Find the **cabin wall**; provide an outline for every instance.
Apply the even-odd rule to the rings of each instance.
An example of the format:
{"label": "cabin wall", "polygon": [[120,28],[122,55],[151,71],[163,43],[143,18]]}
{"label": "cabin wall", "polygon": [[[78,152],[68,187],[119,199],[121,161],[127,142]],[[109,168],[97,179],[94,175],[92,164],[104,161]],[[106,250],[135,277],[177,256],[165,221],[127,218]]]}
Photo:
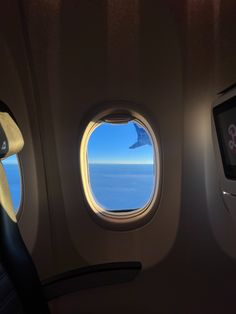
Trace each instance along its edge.
{"label": "cabin wall", "polygon": [[[126,284],[87,290],[55,300],[52,305],[54,313],[91,313],[95,312],[110,313],[234,313],[234,293],[236,245],[235,226],[224,205],[218,183],[219,179],[212,138],[211,107],[219,92],[236,81],[236,45],[234,25],[234,1],[174,1],[134,0],[68,1],[59,0],[55,1],[22,2],[10,1],[0,4],[1,30],[0,66],[1,70],[0,99],[8,105],[15,115],[26,141],[21,157],[24,180],[24,201],[19,223],[22,234],[36,264],[42,279],[75,268],[98,263],[126,260],[140,260],[145,268],[135,281]],[[143,227],[132,231],[113,231],[102,227],[90,218],[81,185],[79,163],[79,142],[87,117],[113,99],[131,101],[137,111],[143,111],[151,119],[152,124],[160,139],[163,164],[162,193],[156,214],[150,222]]]}

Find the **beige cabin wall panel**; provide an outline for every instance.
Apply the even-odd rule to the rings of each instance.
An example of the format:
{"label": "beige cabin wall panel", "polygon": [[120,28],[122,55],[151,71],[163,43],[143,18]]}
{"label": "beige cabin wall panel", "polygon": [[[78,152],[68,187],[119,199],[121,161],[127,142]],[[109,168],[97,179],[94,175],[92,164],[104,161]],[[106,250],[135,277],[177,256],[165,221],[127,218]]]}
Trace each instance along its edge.
{"label": "beige cabin wall panel", "polygon": [[236,253],[235,246],[235,226],[225,206],[220,188],[220,179],[216,158],[220,158],[213,146],[214,123],[212,116],[212,104],[218,97],[218,93],[235,82],[236,76],[234,55],[236,47],[234,23],[234,9],[235,5],[233,1],[226,2],[220,1],[198,2],[188,1],[188,12],[185,53],[185,85],[184,136],[183,206],[188,206],[188,211],[184,211],[183,223],[189,231],[189,242],[194,249],[199,242],[202,250],[206,250],[213,238],[217,247],[222,253],[234,258]]}
{"label": "beige cabin wall panel", "polygon": [[[235,265],[235,229],[229,216],[224,207],[219,193],[215,154],[212,141],[211,118],[211,107],[217,93],[224,88],[235,82],[235,42],[234,1],[186,1],[187,11],[184,6],[180,7],[182,19],[186,18],[186,24],[182,34],[185,39],[182,55],[183,60],[184,120],[184,137],[182,161],[182,192],[181,213],[177,237],[174,245],[164,260],[154,267],[144,272],[133,282],[126,285],[95,289],[71,295],[55,302],[55,313],[61,313],[66,310],[72,313],[77,313],[78,309],[83,313],[89,312],[94,313],[126,312],[143,313],[226,313],[231,313],[235,302],[230,291],[234,291]],[[90,250],[96,249],[97,240],[92,236],[90,242],[94,241]],[[163,94],[167,93],[166,81],[163,81]],[[135,232],[133,238],[133,245],[137,244]],[[155,237],[155,249],[158,250],[158,241]],[[120,299],[114,310],[114,301]],[[95,298],[96,302],[89,301]],[[146,85],[151,85],[149,80]],[[159,234],[156,228],[155,234]],[[107,247],[106,241],[103,247]],[[124,239],[123,244],[127,245]],[[169,99],[173,96],[168,95]],[[108,247],[110,250],[111,242]]]}
{"label": "beige cabin wall panel", "polygon": [[[173,16],[162,1],[95,1],[67,1],[60,0],[52,2],[23,3],[28,33],[28,42],[34,76],[34,86],[37,92],[37,112],[40,125],[45,164],[51,221],[55,273],[61,272],[89,264],[126,260],[139,260],[147,267],[151,267],[166,256],[174,242],[177,230],[180,210],[181,181],[182,127],[182,80],[180,38]],[[123,100],[137,104],[133,108],[147,116],[160,139],[162,159],[164,170],[160,204],[153,219],[143,227],[131,232],[119,232],[106,229],[100,226],[91,218],[84,195],[80,177],[79,154],[80,139],[84,130],[86,118],[110,100]]]}
{"label": "beige cabin wall panel", "polygon": [[[133,5],[134,12],[132,16],[123,11],[131,9],[122,0],[119,5],[121,19],[125,17],[126,28],[112,32],[108,12],[113,12],[109,5],[109,1],[93,2],[60,1],[60,26],[55,45],[59,48],[57,58],[57,77],[50,70],[50,93],[52,97],[51,107],[60,179],[66,220],[63,221],[71,237],[65,241],[70,241],[77,253],[77,259],[71,260],[61,251],[57,257],[62,261],[67,259],[67,267],[81,263],[80,256],[85,264],[92,264],[115,261],[140,260],[145,268],[153,266],[166,256],[174,243],[179,221],[181,188],[182,133],[183,113],[181,55],[179,37],[171,14],[162,2],[152,1],[152,5],[143,1],[130,1],[129,5]],[[114,231],[101,227],[91,218],[81,185],[79,162],[79,154],[80,138],[85,126],[84,122],[91,113],[97,111],[100,105],[111,100],[123,100],[134,103],[133,107],[137,112],[146,113],[160,139],[163,168],[163,177],[160,203],[152,220],[141,228],[131,231]],[[122,37],[125,30],[134,35],[133,42],[129,42],[127,34]],[[118,36],[119,48],[116,52],[116,39],[114,42],[113,32]],[[136,29],[130,28],[130,21],[137,23]],[[124,54],[124,58],[120,58],[120,54]],[[54,224],[55,229],[60,225]]]}
{"label": "beige cabin wall panel", "polygon": [[[73,183],[67,175],[61,175],[59,171],[59,156],[56,146],[57,131],[60,136],[63,132],[63,140],[69,126],[64,123],[63,114],[66,116],[71,104],[70,97],[70,93],[63,94],[64,85],[77,86],[77,82],[70,78],[65,80],[61,69],[61,65],[64,57],[61,53],[61,44],[60,39],[63,33],[63,14],[68,11],[65,5],[70,3],[58,0],[53,2],[44,1],[40,1],[36,3],[24,1],[23,11],[25,16],[25,20],[28,46],[27,49],[31,59],[31,69],[33,73],[33,84],[37,98],[36,111],[40,126],[43,153],[46,176],[48,203],[51,221],[52,243],[53,265],[52,275],[76,268],[86,264],[86,263],[75,248],[70,236],[65,214],[65,201],[62,189],[62,183],[70,187]],[[69,136],[65,142],[59,141],[62,146],[64,159],[64,167],[72,167],[71,161],[74,157],[74,151],[70,152],[76,147],[71,142]],[[93,6],[92,2],[88,1],[78,2],[73,5],[80,6]],[[62,111],[64,112],[61,116],[59,131],[55,126],[56,122]],[[64,35],[67,40],[74,40],[70,32]],[[71,54],[75,55],[75,51],[71,50],[67,60],[71,60]],[[76,115],[71,115],[71,126]],[[66,98],[62,98],[62,93]],[[98,1],[96,6],[99,7]]]}
{"label": "beige cabin wall panel", "polygon": [[[217,159],[221,161],[221,157],[213,143],[214,138],[216,141],[215,132],[215,127],[211,113],[212,109],[213,101],[215,101],[220,97],[216,94],[231,85],[236,83],[236,63],[235,56],[236,50],[235,27],[235,1],[218,1],[218,9],[215,16],[215,37],[214,48],[215,54],[214,81],[215,93],[214,97],[211,101],[205,108],[205,123],[207,134],[205,138],[205,178],[209,216],[213,233],[218,244],[223,251],[229,256],[235,259],[236,257],[236,231],[234,219],[230,214],[223,199],[221,184],[221,172],[218,168],[218,163]],[[224,179],[225,183],[228,179]]]}
{"label": "beige cabin wall panel", "polygon": [[51,268],[52,262],[50,233],[45,180],[42,164],[42,154],[40,145],[40,139],[37,121],[34,110],[35,101],[32,86],[30,71],[26,53],[25,44],[22,27],[21,13],[17,1],[0,2],[1,29],[0,38],[0,66],[1,70],[0,87],[0,100],[6,104],[13,113],[18,123],[24,138],[25,144],[23,150],[19,155],[20,159],[22,178],[22,202],[18,218],[19,228],[26,244],[36,263],[38,269],[42,277],[46,277],[52,272]]}

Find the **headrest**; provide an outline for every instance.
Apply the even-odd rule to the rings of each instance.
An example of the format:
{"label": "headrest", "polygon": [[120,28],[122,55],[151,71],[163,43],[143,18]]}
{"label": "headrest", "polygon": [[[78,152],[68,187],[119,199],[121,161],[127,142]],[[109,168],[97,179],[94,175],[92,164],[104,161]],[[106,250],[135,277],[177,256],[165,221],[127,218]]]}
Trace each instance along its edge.
{"label": "headrest", "polygon": [[17,153],[20,152],[24,145],[24,141],[21,133],[18,127],[14,121],[8,113],[4,112],[0,112],[0,159],[8,157]]}

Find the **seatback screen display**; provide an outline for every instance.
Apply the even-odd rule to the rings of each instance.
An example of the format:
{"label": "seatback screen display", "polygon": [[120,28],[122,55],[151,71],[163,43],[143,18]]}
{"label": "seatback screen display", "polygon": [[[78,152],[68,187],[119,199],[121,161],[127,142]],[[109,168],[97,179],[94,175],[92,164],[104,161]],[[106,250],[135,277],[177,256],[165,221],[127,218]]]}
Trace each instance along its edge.
{"label": "seatback screen display", "polygon": [[213,112],[219,144],[224,168],[225,176],[230,179],[236,180],[236,96],[232,98],[214,108]]}

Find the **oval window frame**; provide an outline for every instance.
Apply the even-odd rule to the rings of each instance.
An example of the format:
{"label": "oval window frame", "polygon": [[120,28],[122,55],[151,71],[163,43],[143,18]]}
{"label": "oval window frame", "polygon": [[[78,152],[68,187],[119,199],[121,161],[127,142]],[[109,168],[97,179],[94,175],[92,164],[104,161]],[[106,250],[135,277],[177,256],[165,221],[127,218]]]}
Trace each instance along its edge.
{"label": "oval window frame", "polygon": [[[153,128],[147,119],[141,114],[136,111],[122,108],[114,108],[101,111],[89,121],[84,129],[80,144],[80,150],[79,154],[80,164],[81,182],[83,189],[84,198],[90,213],[95,219],[100,224],[111,229],[123,230],[132,229],[141,226],[149,221],[157,210],[161,192],[162,172],[161,153],[159,136],[155,133]],[[121,123],[122,119],[129,119],[129,121],[136,121],[147,130],[152,141],[153,145],[155,168],[155,187],[154,185],[152,196],[145,206],[137,210],[116,212],[108,211],[99,206],[94,198],[90,187],[89,178],[89,168],[87,160],[87,150],[89,139],[94,130],[103,122],[107,122],[111,120],[114,116],[118,124]]]}

